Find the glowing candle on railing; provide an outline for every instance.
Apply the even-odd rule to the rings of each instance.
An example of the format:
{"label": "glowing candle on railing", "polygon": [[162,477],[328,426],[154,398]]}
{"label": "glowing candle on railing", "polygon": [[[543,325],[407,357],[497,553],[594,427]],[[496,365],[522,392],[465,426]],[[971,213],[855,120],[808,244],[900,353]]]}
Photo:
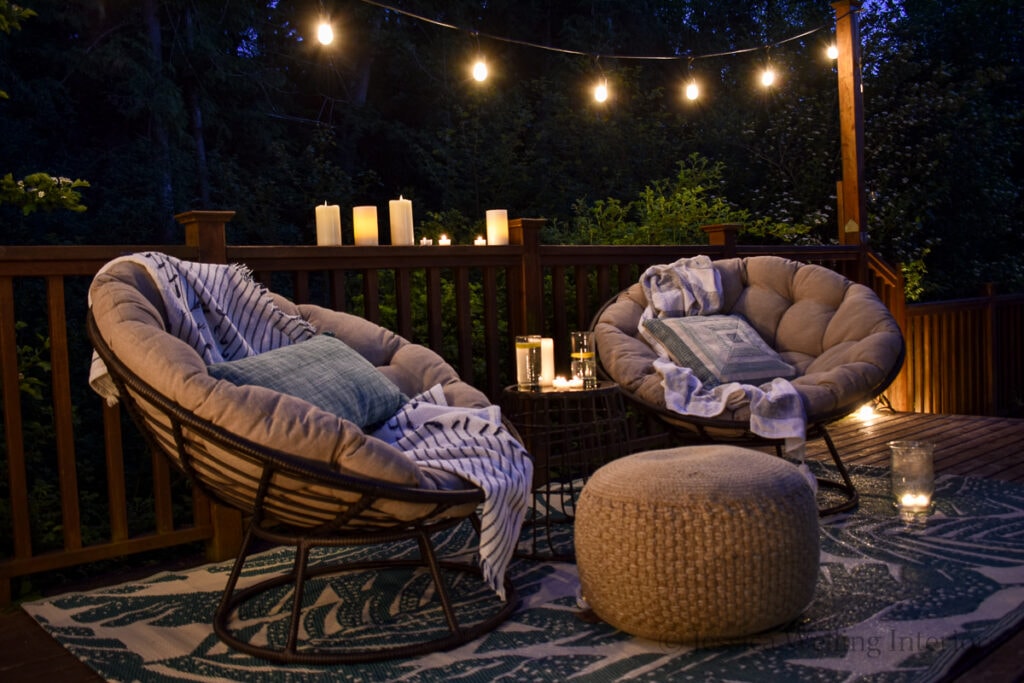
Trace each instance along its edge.
{"label": "glowing candle on railing", "polygon": [[487,240],[482,237],[483,236],[478,236],[474,241],[474,245],[479,246],[483,246],[488,244]]}
{"label": "glowing candle on railing", "polygon": [[327,205],[325,201],[324,205],[320,205],[316,206],[316,231],[317,245],[341,245],[341,230],[340,209],[338,205]]}
{"label": "glowing candle on railing", "polygon": [[438,245],[443,246],[451,246],[451,240],[443,233],[438,240]]}
{"label": "glowing candle on railing", "polygon": [[412,245],[414,241],[412,204],[411,200],[406,200],[401,196],[396,200],[390,200],[389,204],[391,239],[391,245]]}
{"label": "glowing candle on railing", "polygon": [[486,210],[487,239],[487,243],[491,245],[508,245],[508,225],[507,210],[501,209]]}
{"label": "glowing candle on railing", "polygon": [[377,206],[355,206],[353,210],[354,240],[355,244],[359,246],[373,246],[378,244],[378,233],[377,210]]}

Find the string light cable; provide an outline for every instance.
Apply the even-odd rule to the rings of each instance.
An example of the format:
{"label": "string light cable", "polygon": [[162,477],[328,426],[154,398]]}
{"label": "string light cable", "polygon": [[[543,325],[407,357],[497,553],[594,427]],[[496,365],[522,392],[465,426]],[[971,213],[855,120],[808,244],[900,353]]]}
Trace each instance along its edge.
{"label": "string light cable", "polygon": [[[543,44],[530,41],[486,33],[431,18],[375,0],[359,0],[365,4],[373,6],[422,22],[436,26],[469,34],[475,38],[483,37],[489,40],[552,52],[598,59],[615,60],[662,61],[698,60],[737,55],[774,48],[806,37],[820,31],[829,29],[830,25],[819,26],[780,40],[762,45],[711,53],[699,54],[684,53],[669,55],[628,55],[610,53],[606,54],[590,52]],[[860,9],[853,9],[848,13],[837,18],[837,22],[852,13],[860,12]]]}

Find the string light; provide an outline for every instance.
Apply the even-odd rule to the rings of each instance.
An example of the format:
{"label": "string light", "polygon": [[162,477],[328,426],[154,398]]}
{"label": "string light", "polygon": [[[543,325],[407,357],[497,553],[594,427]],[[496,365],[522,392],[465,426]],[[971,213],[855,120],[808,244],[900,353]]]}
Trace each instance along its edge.
{"label": "string light", "polygon": [[829,59],[833,60],[837,59],[839,54],[838,47],[834,44],[830,44],[826,50],[826,54]]}
{"label": "string light", "polygon": [[[464,32],[478,38],[482,35],[495,41],[565,54],[617,60],[669,61],[704,59],[738,55],[764,49],[768,49],[801,39],[830,27],[824,25],[813,28],[767,45],[697,55],[680,52],[670,55],[642,55],[598,54],[537,43],[529,41],[481,33],[404,10],[377,0],[359,0],[362,2],[415,20],[445,28]],[[610,95],[606,80],[594,86],[593,95],[597,102],[606,102]],[[473,66],[473,78],[479,82],[487,79],[487,66],[481,57]],[[691,101],[700,97],[700,87],[692,77],[684,89],[684,96]],[[769,64],[761,74],[760,80],[763,87],[770,87],[776,83],[776,74]],[[326,45],[333,40],[333,32],[328,24],[322,23],[318,33],[321,43]],[[839,51],[832,45],[826,50],[830,59],[836,59]],[[850,12],[860,12],[859,8]],[[844,17],[836,17],[837,22]]]}
{"label": "string light", "polygon": [[317,28],[317,37],[319,42],[323,45],[328,45],[332,43],[334,39],[334,34],[333,29],[329,21],[322,18]]}
{"label": "string light", "polygon": [[482,82],[486,80],[489,73],[486,61],[482,58],[478,58],[473,65],[472,70],[472,76],[475,81]]}

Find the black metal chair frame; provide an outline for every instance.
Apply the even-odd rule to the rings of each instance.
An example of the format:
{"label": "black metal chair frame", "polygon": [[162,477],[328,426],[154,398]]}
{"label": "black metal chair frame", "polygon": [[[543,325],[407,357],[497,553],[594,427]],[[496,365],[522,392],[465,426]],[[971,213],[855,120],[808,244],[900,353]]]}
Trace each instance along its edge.
{"label": "black metal chair frame", "polygon": [[[746,445],[774,447],[777,455],[782,456],[784,441],[762,437],[751,432],[747,422],[685,415],[651,403],[636,396],[621,386],[623,395],[640,411],[654,416],[669,430],[670,436],[680,444],[735,442]],[[827,429],[827,425],[849,415],[868,399],[857,400],[856,405],[844,405],[826,414],[809,416],[806,432],[807,440],[823,439],[838,473],[840,481],[817,477],[819,488],[837,492],[840,499],[836,504],[819,509],[819,516],[827,516],[855,509],[859,504],[859,494],[845,465]],[[904,361],[905,345],[901,347],[899,358],[887,376],[870,392],[872,397],[876,397],[885,391],[898,375]],[[603,304],[591,320],[589,329],[594,330],[605,310],[616,302],[626,290],[622,290]],[[598,374],[604,378],[615,381],[602,363],[598,346]]]}
{"label": "black metal chair frame", "polygon": [[[471,561],[438,560],[430,536],[464,522],[468,517],[479,534],[478,515],[444,516],[451,507],[483,502],[484,492],[474,485],[462,490],[430,490],[400,486],[338,472],[295,456],[261,446],[202,419],[160,393],[122,364],[105,343],[90,312],[87,319],[87,331],[94,348],[106,366],[124,404],[152,449],[165,455],[194,485],[213,501],[240,510],[250,517],[244,538],[213,619],[214,630],[222,640],[234,649],[275,662],[321,664],[366,662],[414,656],[458,646],[488,632],[507,619],[517,607],[518,594],[507,574],[504,578],[505,603],[489,589],[500,609],[467,628],[461,625],[443,576],[447,573],[465,572],[483,578],[480,568]],[[303,590],[308,579],[363,570],[404,570],[423,567],[430,572],[444,615],[446,634],[437,638],[383,647],[357,648],[304,646],[298,639],[303,610]],[[270,591],[287,584],[293,584],[287,642],[282,646],[260,646],[242,639],[231,629],[233,615]],[[204,443],[225,449],[259,469],[258,493],[250,508],[243,507],[205,480],[194,467],[190,450],[206,448]],[[275,480],[282,478],[307,482],[311,486],[341,490],[357,496],[351,502],[339,500],[333,519],[306,527],[276,521],[267,510],[285,503],[292,515],[303,512],[304,499],[275,490]],[[396,558],[309,566],[309,555],[314,548],[387,544],[415,538],[419,549],[418,559]],[[247,559],[260,545],[259,541],[295,546],[295,558],[292,570],[271,576],[241,590],[236,588]],[[425,513],[413,520],[383,520],[373,504],[385,500],[425,505]],[[169,421],[175,453],[168,453],[154,433],[138,398],[162,412]],[[310,517],[323,517],[323,508],[309,509]],[[251,479],[253,475],[239,471],[237,476]]]}

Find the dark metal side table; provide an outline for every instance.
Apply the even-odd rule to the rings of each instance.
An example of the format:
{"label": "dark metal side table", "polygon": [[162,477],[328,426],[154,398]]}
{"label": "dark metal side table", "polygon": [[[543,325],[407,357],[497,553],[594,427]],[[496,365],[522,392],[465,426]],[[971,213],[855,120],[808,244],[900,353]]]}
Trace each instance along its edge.
{"label": "dark metal side table", "polygon": [[[533,536],[530,551],[516,554],[521,557],[573,561],[575,556],[556,552],[552,540],[552,525],[573,522],[575,513],[575,504],[582,486],[593,472],[602,465],[627,454],[630,440],[630,433],[624,399],[616,383],[602,380],[595,389],[559,389],[544,387],[536,391],[520,391],[516,385],[504,388],[500,403],[503,415],[515,425],[534,461],[533,504],[525,523],[533,528]],[[551,553],[541,554],[537,551],[538,541],[542,535]]]}

